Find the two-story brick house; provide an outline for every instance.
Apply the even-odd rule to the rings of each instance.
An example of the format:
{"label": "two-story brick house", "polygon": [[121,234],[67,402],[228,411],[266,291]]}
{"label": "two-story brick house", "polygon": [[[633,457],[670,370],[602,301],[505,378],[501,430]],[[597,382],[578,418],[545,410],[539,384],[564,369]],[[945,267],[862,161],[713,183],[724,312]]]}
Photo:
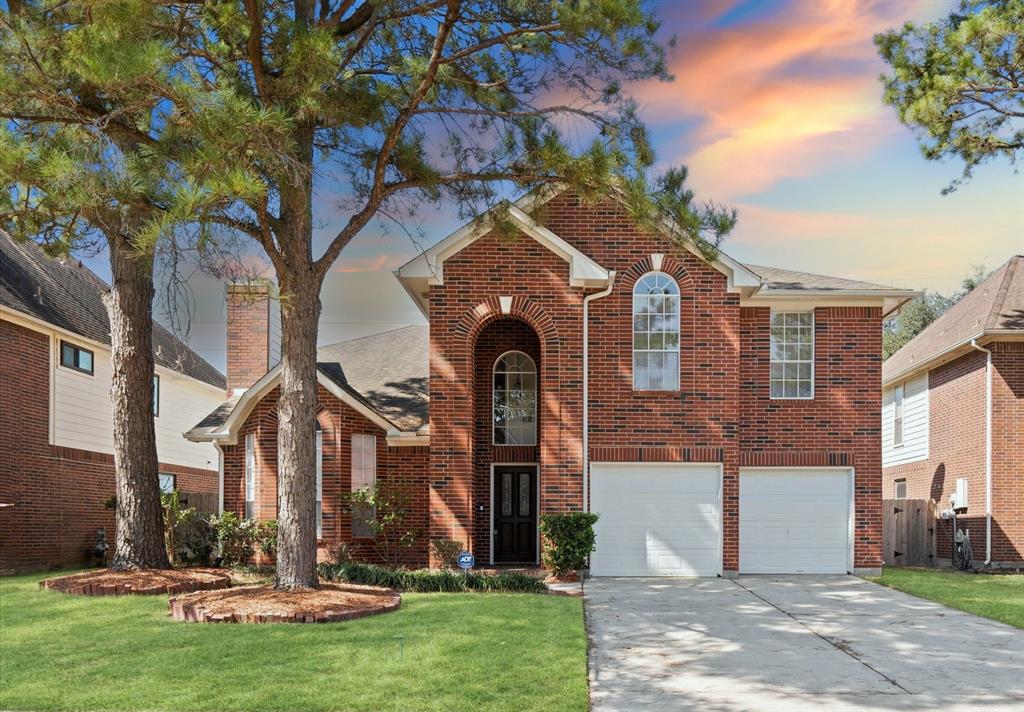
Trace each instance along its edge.
{"label": "two-story brick house", "polygon": [[[89,563],[99,528],[105,528],[111,545],[114,540],[114,511],[105,505],[115,493],[109,321],[101,297],[108,288],[102,280],[76,260],[51,259],[35,243],[19,243],[0,230],[0,560],[0,573]],[[224,376],[158,323],[153,333],[155,368],[153,409],[161,488],[179,490],[196,505],[199,495],[211,502],[218,489],[218,453],[213,446],[185,441],[180,435],[224,398]]]}
{"label": "two-story brick house", "polygon": [[[885,499],[932,499],[940,511],[949,509],[959,480],[964,500],[955,503],[961,510],[958,527],[970,532],[974,561],[979,564],[1019,567],[1024,563],[1024,256],[1014,256],[933,323],[886,360],[883,366],[883,458]],[[949,560],[953,533],[949,519],[936,522],[937,559]]]}
{"label": "two-story brick house", "polygon": [[[430,537],[460,540],[483,563],[537,564],[539,557],[538,513],[586,509],[600,513],[592,573],[616,575],[715,575],[739,572],[843,572],[881,566],[880,320],[915,293],[874,284],[740,264],[723,253],[711,261],[679,245],[668,228],[657,234],[640,230],[614,198],[590,205],[568,191],[548,190],[521,199],[508,213],[516,234],[497,233],[484,215],[399,269],[395,274],[430,322],[427,327],[410,327],[321,348],[318,483],[323,547],[342,540],[361,550],[368,545],[337,496],[376,478],[403,482],[415,504],[416,520]],[[276,391],[279,369],[272,369],[195,428],[188,437],[217,442],[224,452],[224,507],[262,517],[274,516],[276,496]],[[427,563],[426,536],[409,563]]]}

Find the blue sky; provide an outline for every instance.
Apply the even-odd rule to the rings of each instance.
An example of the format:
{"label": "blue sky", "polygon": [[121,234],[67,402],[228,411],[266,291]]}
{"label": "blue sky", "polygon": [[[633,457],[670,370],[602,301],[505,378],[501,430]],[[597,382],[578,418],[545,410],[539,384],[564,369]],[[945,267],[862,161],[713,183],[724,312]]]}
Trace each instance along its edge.
{"label": "blue sky", "polygon": [[[736,206],[741,220],[724,246],[725,252],[742,261],[946,292],[952,291],[973,264],[994,268],[1024,249],[1024,177],[1006,163],[993,162],[978,169],[975,179],[947,197],[939,191],[961,172],[961,166],[924,161],[913,135],[882,102],[879,75],[884,69],[871,42],[874,33],[909,21],[936,19],[954,7],[953,2],[822,0],[797,2],[716,0],[712,2],[655,2],[666,37],[675,33],[678,43],[669,57],[674,83],[651,82],[631,87],[649,124],[662,166],[687,163],[697,195]],[[416,254],[416,247],[403,232],[371,225],[347,248],[326,281],[322,296],[321,344],[423,320],[390,271]],[[192,282],[196,303],[189,336],[190,344],[219,368],[225,363],[223,285],[200,276]],[[427,246],[461,225],[451,209],[426,207],[415,224]],[[335,204],[328,194],[317,197],[316,209],[326,234],[332,224]],[[106,278],[110,271],[100,258],[88,263]]]}

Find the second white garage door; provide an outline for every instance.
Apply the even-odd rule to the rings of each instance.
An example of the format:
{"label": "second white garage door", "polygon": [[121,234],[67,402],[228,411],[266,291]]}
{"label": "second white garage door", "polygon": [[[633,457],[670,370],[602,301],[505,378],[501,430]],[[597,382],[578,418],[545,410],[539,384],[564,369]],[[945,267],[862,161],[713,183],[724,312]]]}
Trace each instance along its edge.
{"label": "second white garage door", "polygon": [[741,573],[846,573],[849,567],[851,534],[851,476],[849,470],[825,469],[741,469],[740,473],[739,562]]}
{"label": "second white garage door", "polygon": [[649,463],[593,463],[591,467],[591,510],[601,516],[595,526],[596,548],[591,557],[591,574],[599,576],[715,576],[721,572],[721,475],[718,465],[655,464]]}

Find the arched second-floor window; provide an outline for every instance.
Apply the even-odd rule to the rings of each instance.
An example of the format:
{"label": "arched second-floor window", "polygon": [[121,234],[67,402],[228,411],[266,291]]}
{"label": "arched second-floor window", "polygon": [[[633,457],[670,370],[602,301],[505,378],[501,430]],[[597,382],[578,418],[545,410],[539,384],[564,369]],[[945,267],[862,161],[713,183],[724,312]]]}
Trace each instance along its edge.
{"label": "arched second-floor window", "polygon": [[520,351],[509,351],[499,357],[494,364],[493,375],[493,440],[494,444],[521,445],[536,445],[537,405],[537,377],[536,366],[532,358]]}
{"label": "arched second-floor window", "polygon": [[641,277],[635,285],[633,295],[633,385],[635,390],[679,390],[679,376],[680,294],[678,285],[672,277],[660,272],[652,272]]}

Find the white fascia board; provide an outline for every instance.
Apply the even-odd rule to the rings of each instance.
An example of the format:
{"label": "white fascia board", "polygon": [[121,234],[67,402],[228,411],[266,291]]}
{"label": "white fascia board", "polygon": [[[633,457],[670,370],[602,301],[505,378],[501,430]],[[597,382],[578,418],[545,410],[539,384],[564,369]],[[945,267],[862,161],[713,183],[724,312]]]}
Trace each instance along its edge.
{"label": "white fascia board", "polygon": [[397,434],[388,434],[386,440],[388,447],[428,447],[430,443],[430,439],[429,435],[412,434],[405,433]]}
{"label": "white fascia board", "polygon": [[[423,293],[433,285],[442,285],[444,281],[443,267],[445,261],[491,231],[494,223],[486,213],[464,226],[398,269],[395,275],[426,316],[427,310]],[[607,285],[609,272],[579,250],[533,219],[523,208],[532,208],[551,198],[558,191],[547,191],[540,194],[533,194],[508,207],[508,217],[517,228],[567,262],[570,267],[570,285],[576,287],[594,287]]]}
{"label": "white fascia board", "polygon": [[920,292],[905,290],[795,290],[774,289],[765,287],[741,299],[740,306],[791,307],[798,305],[805,305],[809,307],[842,306],[877,306],[883,309],[883,319],[908,301],[920,295]]}

